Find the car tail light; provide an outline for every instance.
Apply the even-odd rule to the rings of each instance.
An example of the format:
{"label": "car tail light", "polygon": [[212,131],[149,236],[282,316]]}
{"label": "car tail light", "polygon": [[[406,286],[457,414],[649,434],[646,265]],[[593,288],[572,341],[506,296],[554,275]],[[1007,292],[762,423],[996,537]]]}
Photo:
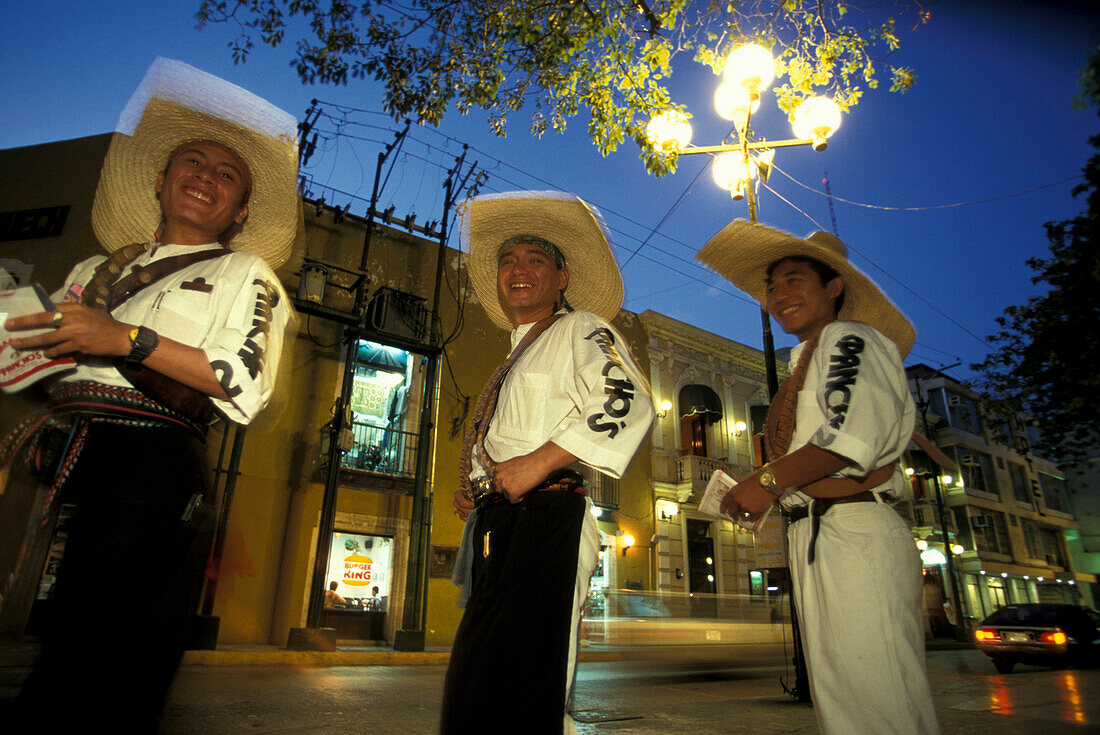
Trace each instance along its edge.
{"label": "car tail light", "polygon": [[1000,638],[1000,634],[995,630],[980,628],[975,631],[974,636],[976,641],[984,641],[997,640]]}
{"label": "car tail light", "polygon": [[1040,637],[1040,640],[1045,643],[1049,643],[1057,645],[1062,645],[1068,642],[1068,636],[1063,632],[1058,630],[1056,631],[1051,631],[1043,632]]}

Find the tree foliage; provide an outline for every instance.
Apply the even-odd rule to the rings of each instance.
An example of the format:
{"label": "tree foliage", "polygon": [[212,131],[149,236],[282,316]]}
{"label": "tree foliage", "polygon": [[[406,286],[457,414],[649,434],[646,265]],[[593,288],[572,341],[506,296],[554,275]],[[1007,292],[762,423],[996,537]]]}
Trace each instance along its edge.
{"label": "tree foliage", "polygon": [[197,15],[200,27],[213,23],[233,24],[240,33],[229,45],[235,61],[243,63],[258,42],[275,47],[296,35],[294,65],[302,82],[344,84],[353,79],[372,79],[384,84],[384,109],[396,118],[407,117],[437,126],[451,104],[463,114],[476,107],[487,111],[491,128],[503,137],[509,115],[523,108],[530,111],[530,131],[535,135],[566,129],[567,120],[587,110],[589,137],[606,156],[630,137],[640,146],[647,169],[659,175],[675,169],[675,156],[655,152],[643,136],[649,117],[676,106],[666,86],[674,58],[684,53],[718,73],[730,48],[753,40],[773,49],[780,83],[775,89],[780,107],[789,113],[810,94],[828,94],[845,110],[858,103],[864,90],[876,88],[880,71],[889,72],[892,90],[905,91],[915,82],[912,70],[892,65],[887,58],[899,47],[898,16],[912,11],[915,26],[929,19],[919,0],[893,0],[889,7],[865,11],[842,0],[482,0],[203,0]]}
{"label": "tree foliage", "polygon": [[[1044,449],[1071,462],[1095,452],[1100,435],[1100,341],[1096,336],[1100,319],[1100,152],[1090,158],[1083,170],[1085,181],[1074,188],[1074,196],[1085,194],[1086,210],[1076,218],[1044,225],[1050,244],[1050,258],[1031,258],[1026,263],[1037,274],[1030,280],[1045,290],[1023,304],[1008,307],[997,321],[1002,330],[988,339],[998,348],[984,361],[970,367],[979,373],[979,387],[1001,406],[1030,415],[1042,432]],[[1100,49],[1092,55],[1082,77],[1082,93],[1078,100],[1100,109]],[[1100,135],[1090,137],[1089,144],[1100,151]]]}

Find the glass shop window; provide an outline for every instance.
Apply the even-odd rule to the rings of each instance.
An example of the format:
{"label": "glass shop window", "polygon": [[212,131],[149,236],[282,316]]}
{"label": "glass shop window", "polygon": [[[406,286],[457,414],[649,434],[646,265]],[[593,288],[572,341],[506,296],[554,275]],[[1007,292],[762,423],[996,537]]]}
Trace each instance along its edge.
{"label": "glass shop window", "polygon": [[354,438],[352,449],[344,455],[343,463],[345,467],[387,474],[411,477],[415,475],[416,433],[416,420],[410,404],[418,400],[420,385],[415,379],[420,361],[418,356],[399,348],[362,340],[358,344],[358,352],[351,401],[351,427]]}
{"label": "glass shop window", "polygon": [[326,591],[325,608],[369,612],[387,612],[392,572],[393,539],[389,537],[364,535],[337,531],[333,535],[330,549]]}

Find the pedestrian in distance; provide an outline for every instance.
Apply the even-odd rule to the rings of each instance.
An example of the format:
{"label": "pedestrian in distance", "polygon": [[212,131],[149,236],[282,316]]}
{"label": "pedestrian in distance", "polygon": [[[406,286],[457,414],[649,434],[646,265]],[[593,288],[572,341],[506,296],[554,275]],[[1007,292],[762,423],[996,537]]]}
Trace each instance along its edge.
{"label": "pedestrian in distance", "polygon": [[9,331],[48,327],[44,334],[17,338],[14,347],[75,358],[75,367],[50,385],[44,408],[9,436],[0,465],[10,463],[13,481],[37,482],[46,492],[42,515],[29,519],[18,572],[5,575],[5,583],[41,571],[29,553],[61,502],[74,505],[39,658],[19,698],[17,713],[38,730],[79,732],[95,728],[128,733],[154,732],[170,684],[179,665],[198,599],[214,528],[204,434],[215,417],[246,425],[264,409],[272,395],[290,305],[273,270],[287,260],[298,226],[296,119],[243,89],[179,62],[158,58],[125,109],[105,159],[91,212],[94,232],[107,253],[77,264],[54,296],[58,310],[7,319]]}
{"label": "pedestrian in distance", "polygon": [[574,678],[581,612],[599,554],[598,532],[584,485],[595,470],[620,478],[648,433],[654,413],[648,383],[638,369],[621,335],[609,324],[622,303],[622,283],[600,215],[577,197],[556,192],[515,192],[465,201],[462,236],[469,255],[469,275],[478,299],[493,323],[511,333],[511,355],[490,379],[467,426],[454,508],[466,523],[456,572],[469,589],[464,612],[455,637],[443,693],[441,733],[576,733],[567,709]]}
{"label": "pedestrian in distance", "polygon": [[913,432],[915,412],[901,360],[916,338],[911,324],[871,280],[849,262],[844,244],[830,233],[816,232],[804,239],[771,228],[738,220],[721,229],[701,250],[697,258],[759,301],[784,330],[801,341],[791,352],[792,373],[773,398],[766,421],[765,448],[768,463],[730,489],[720,508],[733,517],[752,517],[779,501],[789,517],[788,544],[793,588],[817,722],[825,735],[935,735],[939,730],[927,675],[923,634],[921,562],[907,524],[890,504],[907,498],[909,487],[899,463]]}

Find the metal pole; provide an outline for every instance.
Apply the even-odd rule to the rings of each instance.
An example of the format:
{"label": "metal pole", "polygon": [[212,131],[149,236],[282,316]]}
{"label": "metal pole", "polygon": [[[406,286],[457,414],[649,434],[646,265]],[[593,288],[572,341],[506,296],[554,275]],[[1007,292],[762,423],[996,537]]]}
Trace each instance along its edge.
{"label": "metal pole", "polygon": [[[321,508],[307,614],[307,628],[319,628],[321,623],[332,533],[334,529],[341,459],[340,438],[346,426],[347,411],[354,384],[354,378],[359,332],[358,326],[344,329],[345,354],[341,392],[335,405],[328,450],[326,479]],[[378,155],[374,184],[364,239],[361,270],[365,269],[373,228],[373,215],[376,205],[381,169],[389,149]],[[361,323],[365,297],[366,279],[361,276],[356,288],[355,313]]]}
{"label": "metal pole", "polygon": [[[236,481],[240,473],[239,468],[246,430],[245,426],[233,423],[234,437],[231,453],[229,467],[225,470],[226,480],[219,511],[212,554],[212,565],[217,575],[210,579],[205,590],[201,615],[208,616],[212,615],[224,549],[228,523]],[[228,435],[228,429],[223,437],[223,452],[225,439]]]}
{"label": "metal pole", "polygon": [[[946,509],[939,472],[933,471],[932,476],[936,504],[939,517],[941,534],[946,560],[945,564],[953,597],[957,610],[956,614],[958,623],[955,627],[956,639],[961,641],[965,639],[965,625],[967,605],[961,595],[953,559],[954,555],[947,527]],[[928,411],[929,401],[921,380],[918,375],[914,375],[925,434],[929,441],[933,441],[931,428],[928,417]]]}
{"label": "metal pole", "polygon": [[[811,697],[807,669],[801,643],[801,635],[793,587],[790,583],[788,594],[790,605],[796,681],[793,689],[784,689],[800,702],[811,702]],[[777,365],[770,316],[765,305],[760,309],[762,325],[765,372],[770,402],[778,391]],[[751,224],[758,224],[758,217],[749,150],[748,137],[749,125],[751,118],[751,112],[746,115],[745,126],[738,131],[745,170],[748,174],[746,189],[746,196]],[[788,577],[793,583],[793,575],[788,567]]]}
{"label": "metal pole", "polygon": [[[394,650],[411,651],[423,651],[425,646],[424,634],[427,606],[427,562],[431,531],[431,514],[428,475],[432,464],[435,406],[439,367],[439,353],[428,354],[423,391],[423,401],[418,432],[419,437],[412,510],[410,522],[409,552],[402,629],[395,633]],[[445,201],[440,233],[429,334],[429,343],[440,348],[442,337],[439,327],[439,302],[446,254],[447,222],[453,202],[456,175],[464,162],[467,147],[463,146],[463,154],[458,158],[445,183]]]}

